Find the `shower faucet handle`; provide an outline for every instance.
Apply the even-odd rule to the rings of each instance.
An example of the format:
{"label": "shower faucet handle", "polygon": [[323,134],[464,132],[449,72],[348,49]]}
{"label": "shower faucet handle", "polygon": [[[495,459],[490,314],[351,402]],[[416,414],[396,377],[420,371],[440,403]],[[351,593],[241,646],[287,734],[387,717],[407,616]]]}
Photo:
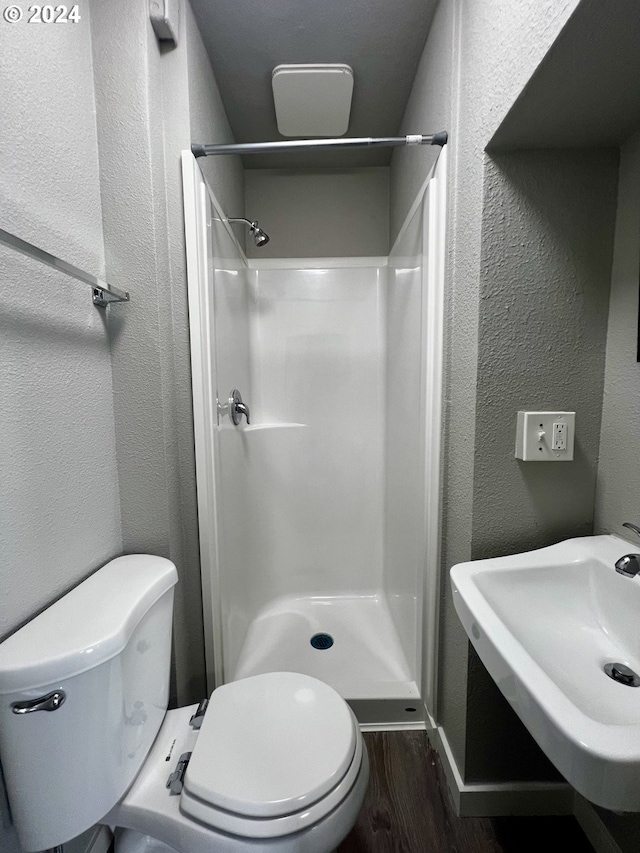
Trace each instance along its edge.
{"label": "shower faucet handle", "polygon": [[229,411],[231,419],[234,425],[240,425],[241,417],[244,415],[246,419],[247,425],[250,425],[250,408],[243,402],[242,397],[238,389],[233,389],[230,394],[229,401]]}

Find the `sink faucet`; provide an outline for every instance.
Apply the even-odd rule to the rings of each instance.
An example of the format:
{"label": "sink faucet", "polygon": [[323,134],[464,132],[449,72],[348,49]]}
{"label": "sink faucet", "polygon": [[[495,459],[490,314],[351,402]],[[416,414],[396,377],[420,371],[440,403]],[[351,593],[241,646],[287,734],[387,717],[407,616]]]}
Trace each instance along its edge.
{"label": "sink faucet", "polygon": [[[616,571],[627,577],[635,577],[640,571],[640,554],[627,554],[618,559],[615,564]],[[632,523],[624,522],[622,526],[632,530],[640,537],[640,527]]]}

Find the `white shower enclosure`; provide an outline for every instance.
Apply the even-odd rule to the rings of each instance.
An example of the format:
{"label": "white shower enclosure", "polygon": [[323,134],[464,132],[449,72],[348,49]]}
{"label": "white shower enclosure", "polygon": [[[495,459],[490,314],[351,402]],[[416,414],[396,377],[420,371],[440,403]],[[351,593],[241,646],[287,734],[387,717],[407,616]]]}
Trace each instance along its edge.
{"label": "white shower enclosure", "polygon": [[[373,727],[423,727],[434,709],[436,687],[442,346],[446,153],[444,149],[416,200],[389,257],[247,260],[191,152],[183,153],[183,168],[199,522],[206,652],[210,687],[265,671],[299,671],[330,683],[351,705],[361,724]],[[250,411],[250,424],[231,422],[229,397],[237,388]]]}

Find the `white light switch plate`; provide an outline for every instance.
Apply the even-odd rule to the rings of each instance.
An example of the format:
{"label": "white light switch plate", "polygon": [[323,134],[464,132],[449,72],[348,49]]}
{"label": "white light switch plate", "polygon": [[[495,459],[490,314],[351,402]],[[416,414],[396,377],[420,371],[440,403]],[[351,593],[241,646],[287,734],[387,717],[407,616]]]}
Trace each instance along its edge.
{"label": "white light switch plate", "polygon": [[575,412],[546,412],[518,411],[517,416],[517,423],[515,457],[523,461],[572,461],[574,452]]}

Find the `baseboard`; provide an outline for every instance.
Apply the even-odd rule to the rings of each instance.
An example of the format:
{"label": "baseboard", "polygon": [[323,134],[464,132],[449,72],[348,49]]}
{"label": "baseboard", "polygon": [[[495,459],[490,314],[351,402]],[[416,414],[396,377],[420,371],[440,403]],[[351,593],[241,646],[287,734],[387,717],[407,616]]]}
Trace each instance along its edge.
{"label": "baseboard", "polygon": [[575,792],[574,805],[574,814],[589,842],[597,853],[622,853],[621,849],[614,839],[589,801]]}
{"label": "baseboard", "polygon": [[528,816],[543,815],[573,815],[574,791],[568,783],[542,782],[475,783],[464,783],[443,728],[435,726],[431,729],[428,725],[427,729],[430,741],[440,758],[456,814],[461,817],[490,817],[514,815]]}
{"label": "baseboard", "polygon": [[421,721],[414,723],[406,723],[402,722],[394,723],[383,723],[379,724],[373,723],[360,723],[359,727],[362,732],[389,731],[424,731],[427,727],[425,721]]}
{"label": "baseboard", "polygon": [[427,715],[426,729],[431,745],[438,752],[456,814],[462,817],[494,817],[508,815],[532,816],[541,815],[574,815],[596,853],[623,853],[592,805],[567,783],[527,783],[465,784],[461,775],[444,731]]}

